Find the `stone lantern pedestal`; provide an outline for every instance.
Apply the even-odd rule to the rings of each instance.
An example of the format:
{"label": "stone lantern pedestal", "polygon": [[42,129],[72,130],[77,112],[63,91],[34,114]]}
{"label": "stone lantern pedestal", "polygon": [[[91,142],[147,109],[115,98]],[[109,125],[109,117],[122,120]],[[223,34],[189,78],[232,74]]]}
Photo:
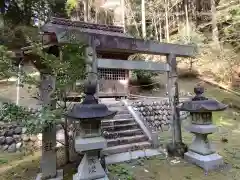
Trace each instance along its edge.
{"label": "stone lantern pedestal", "polygon": [[217,128],[216,126],[212,124],[212,111],[221,111],[227,108],[227,106],[215,100],[206,98],[202,95],[205,89],[198,87],[193,90],[197,94],[191,101],[185,102],[180,106],[180,110],[190,112],[191,118],[191,123],[186,129],[195,135],[195,138],[190,146],[189,145],[188,152],[184,153],[184,158],[189,162],[193,163],[207,171],[209,170],[216,169],[224,163],[222,157],[216,153],[214,149],[207,136],[215,132]]}
{"label": "stone lantern pedestal", "polygon": [[109,111],[106,105],[97,103],[99,102],[95,99],[94,94],[96,90],[96,84],[88,84],[85,92],[86,96],[84,100],[81,104],[75,104],[73,107],[66,115],[69,119],[75,121],[75,124],[77,124],[75,138],[75,150],[80,153],[85,154],[78,168],[78,172],[73,176],[73,180],[109,180],[103,168],[106,165],[100,163],[100,153],[102,149],[107,147],[106,141],[101,135],[101,119],[111,118],[116,115],[116,111]]}
{"label": "stone lantern pedestal", "polygon": [[73,176],[73,180],[81,180],[104,179],[108,179],[104,170],[99,160],[100,156],[100,152],[102,149],[107,147],[107,144],[105,138],[101,137],[101,133],[100,135],[101,130],[100,128],[101,120],[89,121],[83,120],[85,121],[80,122],[80,135],[75,136],[75,148],[76,152],[83,153],[84,153],[84,156],[78,168],[78,173]]}

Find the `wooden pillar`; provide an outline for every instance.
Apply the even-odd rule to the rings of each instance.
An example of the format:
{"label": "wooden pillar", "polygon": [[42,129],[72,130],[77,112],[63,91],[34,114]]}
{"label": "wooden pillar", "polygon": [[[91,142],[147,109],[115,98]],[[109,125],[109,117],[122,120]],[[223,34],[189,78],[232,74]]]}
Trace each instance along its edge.
{"label": "wooden pillar", "polygon": [[[44,129],[42,133],[42,151],[41,168],[41,172],[42,173],[37,176],[37,180],[46,179],[55,179],[55,178],[60,180],[62,176],[62,170],[61,172],[57,172],[57,161],[56,148],[55,150],[56,144],[56,126],[55,124],[51,124],[51,125]],[[51,98],[55,88],[55,79],[52,75],[48,74],[41,73],[40,76],[41,80],[40,89],[40,99],[42,104],[42,108],[52,108],[52,109],[56,108],[56,102],[53,102]]]}
{"label": "wooden pillar", "polygon": [[[167,57],[167,62],[170,66],[171,68],[169,73],[168,71],[168,93],[170,105],[172,109],[172,143],[168,145],[168,150],[170,154],[173,154],[178,156],[182,156],[185,152],[185,146],[182,142],[181,124],[180,117],[180,113],[177,107],[177,106],[179,103],[179,94],[177,78],[178,79],[177,71],[177,67],[176,56],[173,54],[169,54]],[[181,149],[180,151],[178,150]]]}

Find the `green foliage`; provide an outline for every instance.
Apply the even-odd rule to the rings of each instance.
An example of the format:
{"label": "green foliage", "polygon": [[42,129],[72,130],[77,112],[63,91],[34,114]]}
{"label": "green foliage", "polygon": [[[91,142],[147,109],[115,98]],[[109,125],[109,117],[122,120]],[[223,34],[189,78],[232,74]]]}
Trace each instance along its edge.
{"label": "green foliage", "polygon": [[25,108],[17,105],[13,103],[3,103],[3,104],[0,109],[0,120],[6,122],[11,122],[22,123],[25,119],[29,118],[29,117],[31,113]]}
{"label": "green foliage", "polygon": [[115,178],[123,180],[132,180],[136,179],[134,178],[132,173],[130,172],[128,168],[127,168],[123,165],[112,165],[110,166],[109,167],[109,171],[112,172],[110,173],[114,175],[114,179]]}
{"label": "green foliage", "polygon": [[[74,44],[65,45],[61,47],[62,52],[62,56],[58,57],[52,54],[43,51],[41,45],[33,44],[34,48],[33,47],[33,52],[39,56],[42,64],[41,67],[45,67],[44,69],[40,69],[40,71],[46,71],[52,75],[56,77],[55,91],[52,96],[51,95],[52,100],[58,99],[62,99],[63,93],[70,87],[78,80],[83,79],[85,75],[84,49],[84,47],[76,43]],[[65,110],[63,106],[58,109],[52,110],[48,108],[45,108],[34,114],[31,114],[27,117],[21,122],[27,127],[27,133],[36,133],[41,132],[47,127],[54,123],[59,123],[61,120],[61,116],[64,110]],[[40,82],[35,82],[36,85]],[[25,78],[29,78],[27,75]]]}
{"label": "green foliage", "polygon": [[40,42],[41,40],[40,36],[39,35],[39,29],[35,27],[30,26],[18,25],[13,24],[9,23],[5,23],[5,25],[4,27],[0,29],[0,37],[1,43],[10,49],[19,49],[25,46],[29,46],[31,43],[32,42]]}
{"label": "green foliage", "polygon": [[[193,24],[189,24],[189,28],[187,31],[187,28],[185,24],[181,24],[179,30],[180,28],[179,33],[171,37],[171,41],[174,43],[183,44],[193,45],[199,47],[203,46],[206,39],[204,35],[195,28]],[[188,30],[188,34],[187,32]]]}
{"label": "green foliage", "polygon": [[65,8],[67,12],[68,16],[70,14],[72,10],[76,8],[79,2],[78,0],[67,0]]}
{"label": "green foliage", "polygon": [[139,85],[142,89],[144,89],[149,90],[154,88],[154,84],[153,86],[154,81],[153,79],[156,75],[157,77],[157,73],[148,71],[139,70],[135,70],[134,72],[133,70],[133,79],[136,80],[136,84],[134,82],[134,85]]}
{"label": "green foliage", "polygon": [[0,158],[0,165],[3,164],[7,164],[8,162],[8,160],[6,159]]}
{"label": "green foliage", "polygon": [[41,110],[34,113],[31,113],[27,118],[22,120],[22,124],[27,128],[27,133],[32,134],[36,134],[40,132],[42,132],[47,128],[54,124],[58,124],[61,123],[61,119],[63,111],[64,110],[60,108],[58,109],[51,110],[48,108],[42,108]]}
{"label": "green foliage", "polygon": [[60,89],[64,89],[66,86],[70,86],[75,83],[76,83],[77,80],[84,79],[85,77],[85,71],[84,50],[84,46],[80,46],[77,44],[73,44],[69,45],[69,44],[62,47],[63,57],[62,68],[63,66],[62,71],[58,71],[57,81],[58,85],[56,86]]}
{"label": "green foliage", "polygon": [[62,46],[61,48],[62,54],[62,58],[48,53],[43,51],[41,46],[34,44],[33,52],[39,56],[41,57],[41,61],[43,65],[48,68],[40,70],[41,71],[46,71],[46,70],[54,76],[56,77],[56,81],[55,98],[59,98],[66,89],[72,86],[78,80],[84,79],[85,75],[85,71],[84,50],[84,46],[74,43],[75,44],[70,44]]}
{"label": "green foliage", "polygon": [[223,29],[222,41],[225,42],[229,43],[233,45],[237,51],[240,51],[240,6],[237,6],[230,10],[227,16],[221,17],[224,18],[228,25],[224,28]]}
{"label": "green foliage", "polygon": [[37,111],[30,110],[24,107],[16,105],[17,104],[11,103],[4,103],[0,109],[0,121],[6,122],[15,123],[19,124],[23,126],[27,129],[26,133],[32,134],[36,134],[41,132],[46,128],[52,125],[52,124],[56,124],[61,123],[61,117],[64,110],[61,108],[51,110],[48,108],[42,108],[41,110]]}
{"label": "green foliage", "polygon": [[17,69],[16,71],[16,66],[12,63],[11,54],[11,52],[7,50],[9,49],[2,45],[0,45],[0,79],[8,78],[16,75]]}
{"label": "green foliage", "polygon": [[[56,77],[56,81],[55,90],[52,97],[51,95],[52,100],[61,99],[64,92],[70,87],[78,80],[83,79],[85,75],[84,48],[83,46],[76,43],[65,45],[61,47],[62,55],[61,57],[49,53],[43,50],[42,45],[38,43],[38,39],[33,39],[35,32],[27,31],[27,29],[23,27],[19,28],[19,34],[18,38],[23,38],[33,45],[32,52],[40,57],[41,63],[41,67],[45,67],[43,69],[39,69],[41,72],[46,71],[52,75]],[[4,121],[10,122],[14,122],[19,123],[26,127],[28,133],[33,134],[41,132],[47,127],[54,123],[59,123],[64,108],[61,108],[53,110],[49,108],[44,108],[39,111],[34,113],[23,107],[14,104],[8,103],[4,103],[0,111],[0,119]],[[0,53],[1,57],[0,62],[0,78],[8,78],[16,75],[18,70],[17,66],[13,64],[14,60],[8,50],[5,46],[0,46]],[[36,85],[38,86],[40,82],[23,72],[22,77],[22,82]],[[26,41],[20,43],[20,46],[24,44]]]}
{"label": "green foliage", "polygon": [[8,8],[1,10],[0,14],[3,14],[5,22],[9,22],[14,25],[25,25],[30,26],[34,25],[34,20],[38,19],[42,22],[46,21],[47,18],[51,15],[59,16],[60,14],[63,18],[65,15],[65,10],[64,8],[66,0],[19,0],[15,1],[3,0],[0,5],[3,5],[0,7],[8,7]]}
{"label": "green foliage", "polygon": [[197,78],[199,74],[196,70],[192,69],[179,69],[178,73],[178,77],[180,78],[184,78],[195,79]]}

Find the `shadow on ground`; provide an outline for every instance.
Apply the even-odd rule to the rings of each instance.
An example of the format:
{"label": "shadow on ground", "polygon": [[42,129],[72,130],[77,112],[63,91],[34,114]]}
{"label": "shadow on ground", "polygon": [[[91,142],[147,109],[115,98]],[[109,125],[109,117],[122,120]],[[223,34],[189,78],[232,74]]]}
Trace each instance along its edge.
{"label": "shadow on ground", "polygon": [[[218,127],[218,131],[214,134],[209,136],[209,139],[212,140],[216,147],[217,152],[223,156],[227,165],[220,169],[219,170],[206,173],[203,170],[180,159],[171,159],[164,156],[158,156],[147,159],[141,159],[130,162],[109,166],[110,175],[109,173],[110,180],[134,180],[132,179],[141,180],[188,180],[190,179],[195,180],[211,180],[215,179],[220,180],[240,180],[240,143],[239,139],[240,135],[240,113],[237,109],[229,109],[223,112],[217,112],[213,114],[213,121]],[[6,154],[0,153],[0,180],[12,179],[17,180],[27,180],[34,179],[39,171],[40,160],[40,152],[30,155],[25,156],[22,154]],[[227,97],[234,99],[240,99],[238,96],[230,94],[212,86],[206,84],[206,97],[214,97],[220,101]],[[198,80],[180,80],[180,88],[191,93],[193,90],[194,84],[198,82]],[[63,167],[65,176],[63,180],[72,180],[72,175],[76,169],[76,164],[71,164]],[[183,140],[186,144],[190,144],[193,137],[190,133],[185,131],[184,127],[188,123],[188,119],[182,124]],[[159,134],[160,140],[163,146],[171,140],[171,136],[170,132],[162,132]],[[161,92],[154,92],[153,96],[157,96]],[[59,162],[63,161],[61,154],[58,159]],[[223,138],[228,140],[226,141],[222,141]]]}

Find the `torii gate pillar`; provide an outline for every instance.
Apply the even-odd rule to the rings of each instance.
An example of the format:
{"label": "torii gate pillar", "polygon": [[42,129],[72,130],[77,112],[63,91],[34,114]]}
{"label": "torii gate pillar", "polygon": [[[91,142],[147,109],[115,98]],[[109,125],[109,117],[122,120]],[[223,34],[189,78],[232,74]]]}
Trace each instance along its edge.
{"label": "torii gate pillar", "polygon": [[168,73],[168,94],[170,103],[172,110],[172,142],[167,145],[167,150],[170,156],[178,156],[183,157],[185,152],[187,152],[187,147],[182,141],[181,125],[180,116],[180,112],[178,108],[177,107],[179,103],[179,94],[177,78],[178,79],[177,69],[177,65],[176,56],[173,54],[168,54],[167,57],[167,62],[171,68],[169,72]]}

